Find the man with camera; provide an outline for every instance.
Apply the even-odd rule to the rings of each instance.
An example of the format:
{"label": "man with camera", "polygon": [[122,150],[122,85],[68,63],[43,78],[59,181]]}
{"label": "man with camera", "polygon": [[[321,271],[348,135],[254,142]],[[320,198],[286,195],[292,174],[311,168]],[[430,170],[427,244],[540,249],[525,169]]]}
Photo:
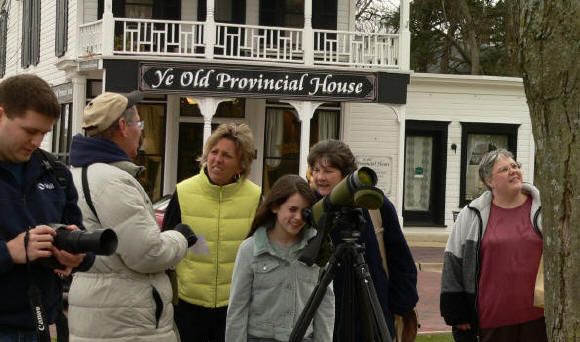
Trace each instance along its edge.
{"label": "man with camera", "polygon": [[[53,123],[60,117],[60,107],[51,87],[44,81],[35,75],[17,75],[0,82],[0,277],[0,341],[11,341],[21,337],[29,341],[37,341],[37,336],[42,340],[48,339],[48,325],[54,322],[61,309],[62,289],[58,275],[65,276],[71,273],[72,269],[87,270],[95,260],[92,254],[72,254],[55,247],[56,231],[47,225],[54,223],[65,224],[67,230],[76,230],[82,223],[81,213],[77,205],[77,196],[70,173],[65,166],[50,158],[48,153],[41,151],[39,147],[46,133],[52,129]],[[59,268],[51,269],[40,262],[49,258],[57,259]],[[61,170],[58,175],[54,168]]]}
{"label": "man with camera", "polygon": [[69,295],[69,324],[71,341],[178,341],[178,334],[174,331],[172,298],[173,294],[170,280],[164,271],[178,263],[186,254],[187,250],[195,241],[195,236],[188,226],[179,225],[173,230],[161,232],[156,222],[150,199],[136,178],[143,168],[130,161],[137,157],[144,125],[135,106],[144,96],[139,92],[135,91],[128,94],[104,93],[95,98],[85,107],[83,125],[87,136],[78,135],[73,138],[70,157],[74,182],[79,192],[79,205],[83,214],[83,225],[90,231],[102,228],[109,228],[115,231],[119,241],[116,252],[108,256],[98,256],[93,267],[87,272],[79,272],[73,279]]}

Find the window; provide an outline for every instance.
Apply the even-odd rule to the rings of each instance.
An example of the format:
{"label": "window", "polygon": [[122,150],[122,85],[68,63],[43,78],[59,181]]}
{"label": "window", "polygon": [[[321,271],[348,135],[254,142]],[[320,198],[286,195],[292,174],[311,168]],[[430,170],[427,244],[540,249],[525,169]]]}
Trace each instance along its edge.
{"label": "window", "polygon": [[69,162],[70,146],[72,139],[72,103],[65,103],[61,105],[61,115],[59,120],[54,123],[52,134],[52,152],[56,155],[59,160],[68,165]]}
{"label": "window", "polygon": [[40,36],[41,14],[41,0],[22,0],[23,15],[22,16],[22,39],[21,62],[22,68],[26,68],[32,65],[36,65],[39,63],[40,51]]}
{"label": "window", "polygon": [[3,9],[0,13],[0,77],[4,76],[6,68],[6,53],[7,33],[7,23],[8,19],[7,12]]}
{"label": "window", "polygon": [[162,197],[162,188],[165,145],[165,126],[166,122],[165,115],[165,104],[146,104],[142,103],[137,105],[140,118],[145,122],[142,138],[142,144],[137,164],[145,166],[145,171],[138,179],[153,202],[156,201]]}
{"label": "window", "polygon": [[62,57],[66,53],[68,41],[68,0],[57,0],[56,9],[56,20],[55,43],[55,55],[58,57]]}
{"label": "window", "polygon": [[[291,27],[302,28],[304,25],[304,0],[260,0],[260,25],[282,27]],[[313,28],[318,29],[336,30],[337,26],[337,0],[312,0],[312,24]]]}
{"label": "window", "polygon": [[130,18],[139,18],[148,19],[153,18],[153,0],[125,0],[125,17]]}
{"label": "window", "polygon": [[482,158],[490,151],[500,148],[504,148],[512,152],[516,157],[517,149],[517,131],[519,125],[501,124],[469,123],[462,123],[462,142],[460,196],[460,206],[464,206],[487,190],[487,189],[479,177],[479,164]]}
{"label": "window", "polygon": [[[264,155],[263,180],[262,187],[265,194],[278,178],[286,174],[298,174],[299,168],[301,129],[301,122],[298,120],[296,110],[280,102],[278,106],[273,104],[277,102],[269,101],[270,106],[266,108],[266,121]],[[339,130],[339,110],[332,104],[323,104],[315,113],[311,120],[310,137],[310,146],[314,145],[317,141],[333,138],[338,140]]]}
{"label": "window", "polygon": [[[179,129],[178,152],[178,163],[177,180],[178,182],[198,174],[200,171],[200,167],[198,159],[203,153],[203,137],[204,125],[203,123],[189,122],[182,122]],[[212,132],[218,127],[218,123],[212,123],[211,128]]]}
{"label": "window", "polygon": [[260,0],[260,25],[268,26],[301,28],[304,24],[304,5],[303,1],[297,0]]}

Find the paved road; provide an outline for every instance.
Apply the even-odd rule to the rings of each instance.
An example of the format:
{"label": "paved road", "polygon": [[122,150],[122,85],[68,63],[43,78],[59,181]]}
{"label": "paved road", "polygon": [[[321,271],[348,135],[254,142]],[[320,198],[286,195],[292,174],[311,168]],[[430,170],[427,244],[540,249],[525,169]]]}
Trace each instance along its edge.
{"label": "paved road", "polygon": [[441,280],[441,274],[440,272],[444,249],[443,247],[411,247],[412,254],[419,268],[418,277],[418,283],[419,301],[417,307],[421,326],[419,333],[450,331],[450,327],[445,324],[439,310],[439,300]]}

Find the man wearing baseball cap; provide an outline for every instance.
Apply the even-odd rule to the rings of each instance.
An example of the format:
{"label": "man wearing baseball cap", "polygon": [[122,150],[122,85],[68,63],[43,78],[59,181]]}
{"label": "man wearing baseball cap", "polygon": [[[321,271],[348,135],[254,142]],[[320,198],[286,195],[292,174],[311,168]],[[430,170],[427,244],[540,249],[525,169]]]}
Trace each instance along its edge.
{"label": "man wearing baseball cap", "polygon": [[178,341],[177,334],[174,330],[171,283],[164,271],[178,263],[184,256],[195,238],[191,229],[177,229],[160,232],[155,219],[150,200],[135,176],[144,168],[131,162],[137,155],[144,124],[141,120],[135,104],[143,99],[141,92],[135,91],[128,94],[104,93],[95,98],[85,107],[83,125],[86,136],[78,135],[73,138],[70,156],[74,183],[79,193],[79,206],[82,210],[84,226],[89,230],[111,227],[118,235],[118,248],[112,256],[98,256],[94,266],[87,272],[80,272],[74,277],[69,294],[69,325],[71,341],[107,340],[124,341]]}

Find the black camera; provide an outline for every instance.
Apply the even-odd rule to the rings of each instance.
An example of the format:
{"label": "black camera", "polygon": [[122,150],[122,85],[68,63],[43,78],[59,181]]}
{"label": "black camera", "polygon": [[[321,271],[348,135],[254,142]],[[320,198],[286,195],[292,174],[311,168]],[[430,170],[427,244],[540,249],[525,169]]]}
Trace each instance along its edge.
{"label": "black camera", "polygon": [[[117,234],[111,229],[97,229],[93,231],[71,230],[67,230],[65,224],[56,224],[52,223],[47,225],[56,231],[53,244],[57,249],[66,251],[70,253],[75,254],[91,252],[97,255],[111,255],[116,251],[118,243]],[[47,267],[63,269],[64,267],[53,257],[39,259],[39,263]]]}

